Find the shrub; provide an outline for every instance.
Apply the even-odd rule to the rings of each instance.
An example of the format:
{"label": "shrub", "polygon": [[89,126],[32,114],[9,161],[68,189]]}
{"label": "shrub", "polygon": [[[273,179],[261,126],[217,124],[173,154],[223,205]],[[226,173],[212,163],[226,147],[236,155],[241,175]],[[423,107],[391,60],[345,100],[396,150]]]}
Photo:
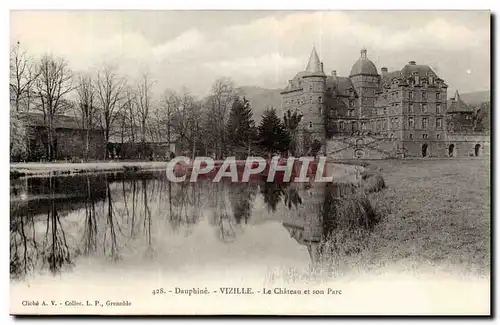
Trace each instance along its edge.
{"label": "shrub", "polygon": [[364,179],[362,175],[362,185],[361,185],[366,194],[370,193],[377,192],[378,192],[383,189],[386,188],[386,185],[383,177],[379,174],[374,174],[376,175],[370,175],[365,178]]}

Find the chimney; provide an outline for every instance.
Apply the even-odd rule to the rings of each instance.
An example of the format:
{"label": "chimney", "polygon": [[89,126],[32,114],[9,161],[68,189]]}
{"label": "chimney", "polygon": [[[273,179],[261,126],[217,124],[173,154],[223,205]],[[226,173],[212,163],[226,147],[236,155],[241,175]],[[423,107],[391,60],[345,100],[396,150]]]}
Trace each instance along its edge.
{"label": "chimney", "polygon": [[332,76],[332,77],[336,78],[337,76],[336,70],[332,70],[331,74]]}
{"label": "chimney", "polygon": [[323,63],[323,62],[320,63],[321,67],[321,72],[323,72],[324,74]]}
{"label": "chimney", "polygon": [[366,60],[367,56],[367,50],[366,48],[362,48],[360,52],[361,52],[361,58],[365,58]]}
{"label": "chimney", "polygon": [[416,62],[414,61],[409,61],[409,65],[416,65]]}

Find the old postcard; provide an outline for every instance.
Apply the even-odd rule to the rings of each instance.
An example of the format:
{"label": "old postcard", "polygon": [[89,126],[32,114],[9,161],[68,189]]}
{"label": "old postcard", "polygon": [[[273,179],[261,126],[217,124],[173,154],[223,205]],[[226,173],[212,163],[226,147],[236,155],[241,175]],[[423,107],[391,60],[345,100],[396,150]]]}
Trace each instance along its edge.
{"label": "old postcard", "polygon": [[23,315],[490,315],[491,248],[490,25],[490,11],[100,11],[10,11],[10,313]]}

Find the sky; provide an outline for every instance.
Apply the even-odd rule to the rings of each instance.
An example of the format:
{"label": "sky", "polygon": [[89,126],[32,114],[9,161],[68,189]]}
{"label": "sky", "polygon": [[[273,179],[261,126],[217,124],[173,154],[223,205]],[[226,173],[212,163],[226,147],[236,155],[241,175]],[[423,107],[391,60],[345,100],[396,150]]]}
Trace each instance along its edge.
{"label": "sky", "polygon": [[155,92],[160,93],[166,89],[178,90],[185,89],[197,96],[205,96],[210,90],[211,85],[218,77],[231,77],[238,86],[255,86],[267,88],[283,88],[296,73],[305,69],[312,47],[316,47],[326,73],[336,70],[338,75],[348,76],[351,68],[360,55],[360,49],[364,47],[380,73],[380,68],[386,66],[390,71],[402,69],[409,60],[428,65],[449,84],[448,97],[457,89],[461,92],[490,90],[490,11],[244,11],[10,11],[10,44],[17,42],[34,58],[46,52],[64,57],[75,72],[92,72],[104,65],[113,64],[132,81],[147,70],[155,81]]}

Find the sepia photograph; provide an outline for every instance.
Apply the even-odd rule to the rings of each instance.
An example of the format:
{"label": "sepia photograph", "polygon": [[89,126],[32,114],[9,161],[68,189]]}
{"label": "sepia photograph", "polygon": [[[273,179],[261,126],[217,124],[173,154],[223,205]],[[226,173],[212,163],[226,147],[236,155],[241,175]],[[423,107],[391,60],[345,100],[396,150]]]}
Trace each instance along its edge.
{"label": "sepia photograph", "polygon": [[481,316],[491,316],[491,196],[491,56],[492,13],[487,10],[370,10],[11,10],[9,14],[10,94],[10,236],[10,315],[184,315]]}

